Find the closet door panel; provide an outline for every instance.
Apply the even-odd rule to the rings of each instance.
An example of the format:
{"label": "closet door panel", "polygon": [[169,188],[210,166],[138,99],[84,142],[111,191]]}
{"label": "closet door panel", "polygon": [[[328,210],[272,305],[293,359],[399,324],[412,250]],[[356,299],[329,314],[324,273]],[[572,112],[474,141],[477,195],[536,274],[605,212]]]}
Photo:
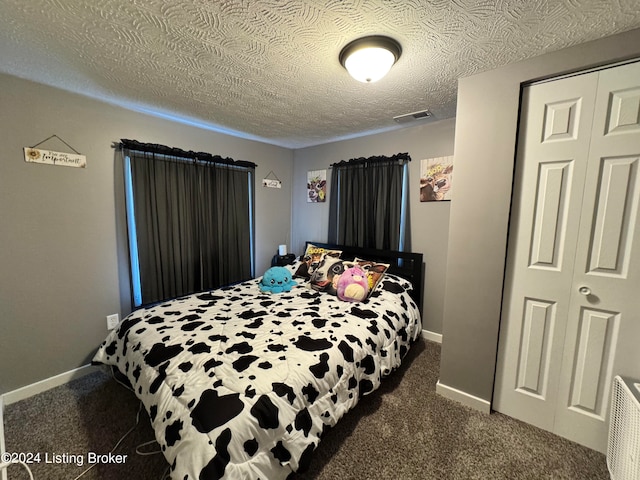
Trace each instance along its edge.
{"label": "closet door panel", "polygon": [[579,218],[575,213],[581,207],[597,83],[597,76],[578,76],[524,88],[509,242],[498,360],[493,406],[496,410],[548,430],[552,430],[557,402],[558,384],[573,273]]}
{"label": "closet door panel", "polygon": [[600,71],[580,219],[561,373],[554,432],[602,452],[606,451],[610,394],[613,376],[620,375],[640,380],[640,232],[638,217],[640,187],[640,62]]}

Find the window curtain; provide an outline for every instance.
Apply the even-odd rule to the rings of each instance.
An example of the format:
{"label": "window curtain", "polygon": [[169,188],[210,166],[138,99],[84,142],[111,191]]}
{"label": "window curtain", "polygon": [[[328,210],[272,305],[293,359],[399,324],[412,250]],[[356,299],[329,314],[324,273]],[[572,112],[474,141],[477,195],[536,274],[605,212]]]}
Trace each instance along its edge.
{"label": "window curtain", "polygon": [[396,250],[409,249],[408,240],[408,163],[411,159],[407,153],[400,153],[390,157],[380,156],[354,159],[333,164],[332,168],[328,239],[330,243],[379,249]]}
{"label": "window curtain", "polygon": [[127,211],[134,221],[129,220],[129,235],[135,235],[137,259],[132,259],[132,267],[138,264],[141,300],[133,303],[147,304],[196,292],[215,288],[251,278],[253,261],[252,225],[254,164],[202,153],[189,152],[153,144],[143,144],[130,140],[122,140],[120,145],[128,160],[131,191],[131,208]]}

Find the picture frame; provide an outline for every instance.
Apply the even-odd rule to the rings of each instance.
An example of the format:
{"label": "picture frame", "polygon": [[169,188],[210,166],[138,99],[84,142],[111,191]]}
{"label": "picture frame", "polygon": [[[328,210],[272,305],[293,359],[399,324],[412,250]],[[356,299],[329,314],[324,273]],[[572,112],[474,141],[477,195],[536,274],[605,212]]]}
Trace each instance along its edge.
{"label": "picture frame", "polygon": [[327,169],[321,170],[308,171],[307,178],[307,203],[322,203],[326,201],[327,193]]}
{"label": "picture frame", "polygon": [[453,163],[453,156],[448,156],[444,157],[438,157],[421,160],[420,188],[420,202],[450,201],[452,197]]}

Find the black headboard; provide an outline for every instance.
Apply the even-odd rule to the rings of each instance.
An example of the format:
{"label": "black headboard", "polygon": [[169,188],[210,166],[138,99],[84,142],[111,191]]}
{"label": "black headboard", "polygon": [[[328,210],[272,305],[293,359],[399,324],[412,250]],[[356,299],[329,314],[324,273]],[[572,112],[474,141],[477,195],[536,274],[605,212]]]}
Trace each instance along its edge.
{"label": "black headboard", "polygon": [[412,283],[413,287],[412,297],[416,302],[421,313],[422,313],[423,286],[423,253],[406,252],[365,248],[308,241],[305,246],[305,251],[308,244],[329,249],[342,250],[341,259],[352,260],[356,257],[368,260],[391,264],[387,272],[404,278],[408,280]]}

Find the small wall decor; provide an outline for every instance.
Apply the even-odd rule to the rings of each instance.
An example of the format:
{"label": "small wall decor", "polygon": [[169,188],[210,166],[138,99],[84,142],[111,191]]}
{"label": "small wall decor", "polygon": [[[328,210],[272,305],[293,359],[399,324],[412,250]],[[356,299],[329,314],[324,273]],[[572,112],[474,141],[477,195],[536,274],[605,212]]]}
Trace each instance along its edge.
{"label": "small wall decor", "polygon": [[421,163],[420,188],[420,202],[443,201],[449,201],[452,197],[453,156],[447,156],[428,159],[423,159]]}
{"label": "small wall decor", "polygon": [[[24,147],[24,158],[26,162],[46,164],[82,168],[86,168],[86,156],[81,154],[78,152],[66,142],[56,135],[53,135],[31,147]],[[55,137],[72,150],[74,153],[59,152],[34,148]]]}
{"label": "small wall decor", "polygon": [[307,202],[314,203],[325,202],[326,198],[327,184],[326,186],[327,171],[325,170],[308,171],[307,180]]}
{"label": "small wall decor", "polygon": [[[270,188],[278,188],[278,189],[282,188],[282,183],[278,177],[277,177],[273,171],[270,171],[264,179],[263,177],[262,183],[263,187]],[[272,178],[269,177],[271,176]]]}

